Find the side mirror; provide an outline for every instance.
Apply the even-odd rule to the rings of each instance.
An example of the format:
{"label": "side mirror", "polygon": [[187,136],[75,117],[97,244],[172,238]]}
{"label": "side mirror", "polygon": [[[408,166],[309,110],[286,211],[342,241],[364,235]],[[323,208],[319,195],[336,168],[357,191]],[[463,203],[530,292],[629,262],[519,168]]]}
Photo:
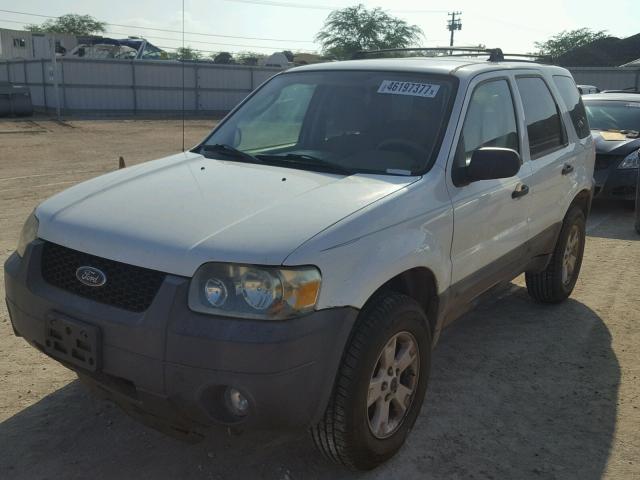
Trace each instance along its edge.
{"label": "side mirror", "polygon": [[466,181],[471,182],[481,180],[485,180],[507,178],[515,176],[519,172],[522,162],[519,153],[512,149],[493,147],[482,147],[473,152],[470,163],[466,169]]}

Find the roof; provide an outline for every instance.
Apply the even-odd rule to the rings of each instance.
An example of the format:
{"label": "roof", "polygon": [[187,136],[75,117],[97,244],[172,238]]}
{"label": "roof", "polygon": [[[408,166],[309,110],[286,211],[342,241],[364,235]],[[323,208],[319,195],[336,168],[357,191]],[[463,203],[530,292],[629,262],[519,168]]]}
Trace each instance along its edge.
{"label": "roof", "polygon": [[596,101],[613,101],[636,102],[640,102],[640,93],[599,93],[597,94],[593,94],[583,95],[582,98],[585,101],[593,100]]}
{"label": "roof", "polygon": [[596,66],[601,67],[608,66],[612,67],[628,63],[638,58],[638,51],[640,51],[640,33],[625,38],[609,37],[603,38],[582,46],[574,48],[559,56],[556,60],[558,64],[569,67],[573,66],[580,67]]}
{"label": "roof", "polygon": [[410,72],[419,73],[449,74],[461,77],[474,76],[480,73],[505,69],[551,70],[555,73],[570,74],[566,69],[555,66],[529,62],[515,61],[491,62],[471,57],[460,57],[443,56],[439,57],[413,57],[353,60],[322,63],[303,66],[289,70],[288,72],[342,70],[364,70]]}

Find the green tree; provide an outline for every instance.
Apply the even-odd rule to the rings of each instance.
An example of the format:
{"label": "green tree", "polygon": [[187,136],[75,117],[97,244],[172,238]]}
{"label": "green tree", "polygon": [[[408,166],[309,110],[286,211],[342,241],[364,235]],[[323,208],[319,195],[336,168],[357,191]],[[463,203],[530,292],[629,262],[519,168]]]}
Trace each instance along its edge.
{"label": "green tree", "polygon": [[577,30],[563,31],[553,36],[546,41],[542,42],[535,42],[535,46],[539,49],[539,53],[543,55],[548,55],[555,58],[575,48],[592,43],[593,41],[608,37],[605,31],[594,31],[588,28],[582,28]]}
{"label": "green tree", "polygon": [[81,36],[102,33],[106,31],[106,23],[100,21],[89,15],[66,14],[54,19],[50,19],[39,25],[32,24],[25,27],[26,30],[38,33],[64,33]]}
{"label": "green tree", "polygon": [[361,4],[331,12],[327,18],[321,31],[316,35],[316,39],[322,46],[324,54],[330,57],[340,59],[351,58],[354,53],[361,50],[392,48],[403,48],[418,44],[423,36],[423,32],[418,26],[409,24],[403,20],[389,15],[379,8],[368,10]]}
{"label": "green tree", "polygon": [[247,51],[243,51],[245,52],[240,52],[236,54],[237,61],[242,64],[245,65],[253,66],[257,65],[259,60],[266,57],[266,55],[255,52]]}
{"label": "green tree", "polygon": [[294,56],[295,56],[293,52],[288,50],[286,50],[282,52],[287,58],[287,59],[289,62],[293,62],[294,60]]}
{"label": "green tree", "polygon": [[232,54],[228,52],[221,52],[216,54],[212,54],[211,57],[212,58],[214,63],[217,64],[230,64],[234,63],[234,60]]}
{"label": "green tree", "polygon": [[196,61],[201,59],[202,57],[201,53],[189,46],[184,47],[178,47],[175,51],[168,54],[168,58],[174,60]]}

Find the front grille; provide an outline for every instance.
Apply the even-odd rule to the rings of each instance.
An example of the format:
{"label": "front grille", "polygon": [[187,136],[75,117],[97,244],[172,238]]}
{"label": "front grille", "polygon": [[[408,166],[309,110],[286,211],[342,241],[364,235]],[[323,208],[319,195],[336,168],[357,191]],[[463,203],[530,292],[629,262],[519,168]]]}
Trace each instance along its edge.
{"label": "front grille", "polygon": [[[52,243],[46,242],[43,247],[41,267],[42,276],[46,282],[56,287],[95,301],[134,312],[142,312],[149,308],[165,277],[165,273],[110,260],[74,250]],[[106,283],[99,287],[85,286],[76,277],[76,269],[83,266],[88,266],[100,269],[106,276]]]}

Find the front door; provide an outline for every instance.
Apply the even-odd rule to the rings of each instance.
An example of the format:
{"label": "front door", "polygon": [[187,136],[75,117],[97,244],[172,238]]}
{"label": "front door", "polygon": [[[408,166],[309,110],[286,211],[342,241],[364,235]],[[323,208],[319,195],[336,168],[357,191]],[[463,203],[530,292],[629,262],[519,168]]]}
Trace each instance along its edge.
{"label": "front door", "polygon": [[513,82],[501,72],[481,76],[475,79],[468,88],[471,93],[465,101],[463,126],[457,134],[456,152],[449,163],[450,189],[454,212],[454,233],[451,251],[454,300],[470,300],[503,279],[511,273],[515,275],[526,259],[526,247],[528,239],[528,222],[530,197],[527,193],[531,174],[528,162],[524,162],[518,174],[510,178],[478,181],[466,183],[455,173],[462,171],[469,163],[473,151],[481,147],[499,147],[508,148],[521,152],[522,135],[513,101]]}

